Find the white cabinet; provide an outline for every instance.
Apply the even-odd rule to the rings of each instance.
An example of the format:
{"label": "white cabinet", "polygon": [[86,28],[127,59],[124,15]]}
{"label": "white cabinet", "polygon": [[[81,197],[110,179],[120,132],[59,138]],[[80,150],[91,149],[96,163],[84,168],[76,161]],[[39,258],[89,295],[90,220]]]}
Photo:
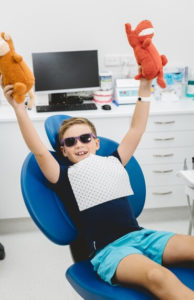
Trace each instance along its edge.
{"label": "white cabinet", "polygon": [[89,118],[93,123],[95,126],[96,127],[98,136],[101,136],[109,138],[119,142],[121,141],[130,125],[131,118],[128,114],[128,116],[123,116],[121,119],[121,116],[114,116],[114,118],[95,118],[93,117]]}
{"label": "white cabinet", "polygon": [[[25,158],[29,152],[27,147],[24,142],[20,132],[19,127],[16,121],[7,122],[0,122],[1,141],[0,142],[0,207],[0,219],[8,218],[12,218],[25,217],[29,215],[25,206],[22,195],[20,185],[20,178],[21,168]],[[39,134],[46,145],[50,148],[44,129],[43,122],[41,121],[33,122]]]}
{"label": "white cabinet", "polygon": [[189,166],[191,169],[191,157],[194,156],[194,114],[184,114],[178,115],[174,114],[166,116],[161,114],[156,116],[150,116],[148,123],[147,129],[137,150],[135,155],[141,166],[145,177],[147,189],[146,203],[145,206],[146,208],[178,206],[186,205],[183,185],[181,181],[176,177],[176,173],[183,168],[184,159],[186,158]]}
{"label": "white cabinet", "polygon": [[4,122],[0,124],[1,139],[0,144],[0,219],[9,218],[15,218],[21,216],[28,216],[22,197],[20,187],[20,172],[22,164],[28,152],[28,150],[24,143],[19,130],[18,126],[16,122]]}

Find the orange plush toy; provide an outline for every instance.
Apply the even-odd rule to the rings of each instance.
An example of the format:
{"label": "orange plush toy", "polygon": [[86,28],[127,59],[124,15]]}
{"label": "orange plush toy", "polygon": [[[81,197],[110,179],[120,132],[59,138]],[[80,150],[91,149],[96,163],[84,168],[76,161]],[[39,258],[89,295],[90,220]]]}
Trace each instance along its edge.
{"label": "orange plush toy", "polygon": [[12,40],[9,34],[5,33],[1,33],[0,38],[0,73],[2,76],[2,82],[3,86],[11,84],[13,85],[13,96],[16,102],[19,103],[23,102],[25,99],[27,94],[29,94],[28,108],[32,108],[34,101],[34,95],[31,89],[34,84],[34,75],[28,67],[21,56],[16,53],[14,47]]}
{"label": "orange plush toy", "polygon": [[163,77],[163,68],[167,63],[167,59],[165,55],[160,55],[155,47],[152,42],[152,38],[154,34],[153,24],[148,20],[144,20],[140,22],[134,30],[131,29],[131,25],[129,23],[125,24],[126,31],[128,40],[134,51],[137,62],[141,67],[141,73],[135,76],[135,79],[140,79],[143,77],[147,79],[153,79],[157,77],[157,82],[160,87],[165,88],[166,84]]}

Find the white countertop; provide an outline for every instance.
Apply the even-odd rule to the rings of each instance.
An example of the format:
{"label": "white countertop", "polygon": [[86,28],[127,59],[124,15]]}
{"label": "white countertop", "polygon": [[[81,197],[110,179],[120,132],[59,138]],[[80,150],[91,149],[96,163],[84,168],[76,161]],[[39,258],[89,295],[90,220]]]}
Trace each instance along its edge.
{"label": "white countertop", "polygon": [[[74,116],[79,116],[91,118],[109,118],[125,116],[131,116],[134,110],[135,105],[119,105],[118,108],[115,104],[111,103],[112,109],[107,111],[101,108],[101,104],[97,104],[99,110],[79,111],[56,112],[42,113],[37,113],[34,107],[30,112],[29,110],[29,115],[32,120],[45,120],[49,116],[55,114],[64,114]],[[150,115],[160,115],[181,114],[194,114],[194,100],[186,98],[179,100],[175,101],[153,101],[151,104]],[[17,121],[13,110],[11,106],[7,104],[2,104],[0,107],[0,122],[10,122]]]}

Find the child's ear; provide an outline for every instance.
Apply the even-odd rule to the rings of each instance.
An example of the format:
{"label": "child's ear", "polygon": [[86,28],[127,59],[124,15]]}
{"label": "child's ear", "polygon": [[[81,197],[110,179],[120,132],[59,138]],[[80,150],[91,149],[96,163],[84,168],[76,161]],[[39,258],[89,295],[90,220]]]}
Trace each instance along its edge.
{"label": "child's ear", "polygon": [[98,138],[96,138],[96,150],[99,150],[100,146],[100,139]]}
{"label": "child's ear", "polygon": [[67,155],[64,147],[62,146],[60,146],[60,149],[64,157],[67,157]]}

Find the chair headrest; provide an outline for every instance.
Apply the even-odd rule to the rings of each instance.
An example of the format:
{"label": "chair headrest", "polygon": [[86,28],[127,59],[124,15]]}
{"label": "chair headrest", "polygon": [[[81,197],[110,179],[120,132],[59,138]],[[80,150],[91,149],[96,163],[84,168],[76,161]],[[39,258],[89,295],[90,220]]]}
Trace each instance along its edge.
{"label": "chair headrest", "polygon": [[70,119],[71,117],[72,116],[64,115],[55,115],[48,117],[45,121],[45,128],[48,138],[50,142],[50,143],[55,151],[59,150],[59,144],[58,135],[59,129],[62,123],[65,119]]}

